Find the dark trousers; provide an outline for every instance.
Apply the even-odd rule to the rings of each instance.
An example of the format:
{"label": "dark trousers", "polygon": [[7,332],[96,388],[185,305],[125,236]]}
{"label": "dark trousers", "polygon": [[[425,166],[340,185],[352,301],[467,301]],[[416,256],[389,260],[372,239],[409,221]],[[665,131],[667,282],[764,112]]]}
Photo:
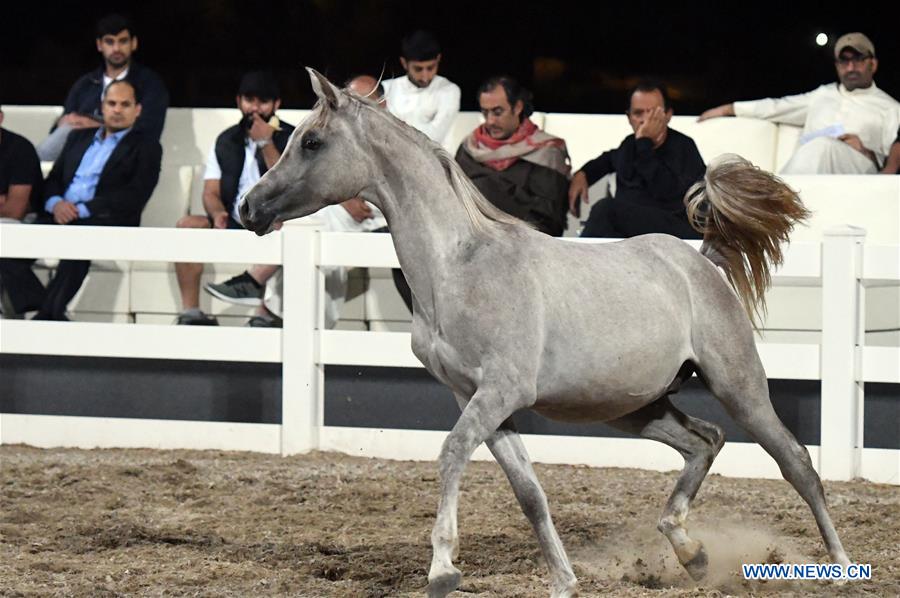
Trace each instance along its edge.
{"label": "dark trousers", "polygon": [[702,235],[692,228],[684,212],[675,212],[643,205],[623,199],[605,198],[596,203],[592,208],[580,237],[621,238],[627,238],[650,233],[665,233],[684,239],[701,239]]}
{"label": "dark trousers", "polygon": [[[90,260],[61,260],[54,275],[46,289],[31,269],[35,259],[0,259],[0,283],[6,293],[15,312],[20,313],[37,310],[35,319],[52,320],[64,320],[67,306],[78,291],[87,275],[91,264]],[[75,221],[70,225],[112,225],[108,219],[89,218]],[[36,220],[35,224],[53,224],[52,216],[43,214]]]}
{"label": "dark trousers", "polygon": [[[392,268],[392,277],[397,290],[411,314],[413,310],[411,290],[405,276],[400,268]],[[384,233],[390,233],[389,229],[385,226],[374,230],[371,232]]]}

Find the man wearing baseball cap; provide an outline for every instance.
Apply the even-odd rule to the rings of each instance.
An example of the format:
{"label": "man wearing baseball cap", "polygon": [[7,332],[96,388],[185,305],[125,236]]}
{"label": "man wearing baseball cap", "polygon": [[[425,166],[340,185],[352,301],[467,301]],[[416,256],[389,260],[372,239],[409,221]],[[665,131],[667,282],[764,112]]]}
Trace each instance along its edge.
{"label": "man wearing baseball cap", "polygon": [[900,103],[875,85],[873,78],[878,66],[874,45],[866,35],[855,31],[841,36],[834,45],[834,61],[839,83],[829,83],[807,93],[779,98],[730,103],[705,111],[698,120],[724,116],[744,116],[804,127],[796,151],[780,171],[785,174],[875,174],[883,167],[900,122]]}

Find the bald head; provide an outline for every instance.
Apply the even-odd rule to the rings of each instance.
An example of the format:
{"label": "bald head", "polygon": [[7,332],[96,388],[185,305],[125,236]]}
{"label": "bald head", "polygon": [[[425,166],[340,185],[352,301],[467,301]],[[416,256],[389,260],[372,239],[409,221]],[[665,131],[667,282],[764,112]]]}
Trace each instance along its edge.
{"label": "bald head", "polygon": [[353,78],[347,83],[346,87],[355,94],[361,97],[367,98],[375,102],[384,108],[384,89],[378,80],[368,75],[361,75]]}

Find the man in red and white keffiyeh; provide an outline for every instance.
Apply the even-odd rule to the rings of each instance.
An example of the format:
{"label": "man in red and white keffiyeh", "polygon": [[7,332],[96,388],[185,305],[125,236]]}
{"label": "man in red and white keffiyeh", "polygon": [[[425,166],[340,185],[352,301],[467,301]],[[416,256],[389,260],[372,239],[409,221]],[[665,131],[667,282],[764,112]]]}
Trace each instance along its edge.
{"label": "man in red and white keffiyeh", "polygon": [[464,171],[487,199],[500,209],[535,225],[538,230],[554,236],[561,236],[566,226],[567,196],[569,183],[570,163],[565,141],[540,130],[529,118],[533,111],[530,93],[509,76],[489,78],[479,89],[478,100],[485,122],[471,133],[459,147],[455,158]]}

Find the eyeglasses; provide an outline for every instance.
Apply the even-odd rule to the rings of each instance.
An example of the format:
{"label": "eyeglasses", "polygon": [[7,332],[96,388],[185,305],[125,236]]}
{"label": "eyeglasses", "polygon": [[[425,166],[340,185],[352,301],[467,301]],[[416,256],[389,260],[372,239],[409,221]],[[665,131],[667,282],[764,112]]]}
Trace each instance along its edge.
{"label": "eyeglasses", "polygon": [[856,55],[852,56],[840,56],[834,61],[841,66],[847,66],[853,63],[860,65],[874,56],[871,55]]}

